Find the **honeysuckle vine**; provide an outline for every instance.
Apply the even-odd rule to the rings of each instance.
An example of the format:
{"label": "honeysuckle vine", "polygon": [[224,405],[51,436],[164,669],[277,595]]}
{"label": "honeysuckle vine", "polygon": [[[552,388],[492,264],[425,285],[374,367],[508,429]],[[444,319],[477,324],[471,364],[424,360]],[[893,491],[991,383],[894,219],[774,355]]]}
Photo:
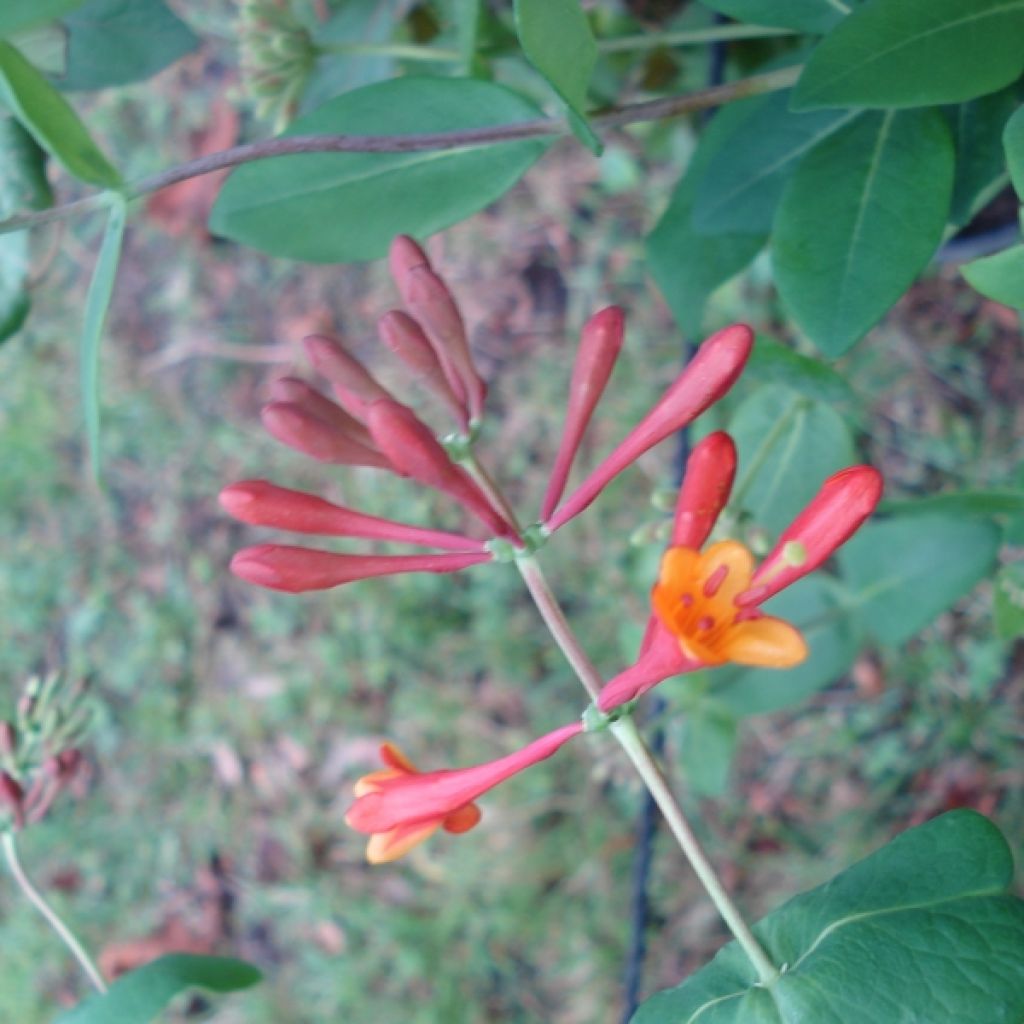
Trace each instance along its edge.
{"label": "honeysuckle vine", "polygon": [[608,384],[624,340],[624,313],[615,306],[600,310],[585,323],[570,379],[565,423],[537,520],[525,528],[474,447],[488,392],[471,356],[465,323],[452,292],[417,243],[403,235],[391,245],[389,267],[406,310],[389,311],[377,322],[380,339],[453,421],[455,430],[441,437],[335,339],[314,334],[303,341],[310,363],[326,381],[333,396],[291,376],[274,383],[262,416],[265,429],[280,442],[319,461],[393,473],[450,498],[469,523],[458,531],[413,525],[371,515],[260,479],[231,484],[221,493],[222,508],[242,522],[306,534],[409,544],[441,550],[427,554],[354,554],[269,542],[244,549],[232,558],[231,571],[250,583],[291,593],[329,588],[372,577],[410,572],[451,573],[493,562],[515,564],[542,618],[592,701],[581,720],[564,725],[511,754],[473,767],[420,770],[391,743],[380,748],[384,767],[361,778],[345,821],[370,837],[366,856],[373,864],[394,860],[436,832],[466,833],[481,819],[476,800],[491,788],[553,754],[583,731],[608,730],[615,737],[656,801],[680,847],[764,984],[771,984],[779,973],[721,883],[631,716],[633,701],[665,678],[728,662],[785,669],[806,657],[808,645],[795,626],[760,611],[761,603],[821,565],[871,514],[881,495],[881,477],[870,467],[854,466],[830,477],[756,570],[751,553],[736,540],[721,538],[702,552],[729,498],[736,467],[736,448],[727,433],[714,432],[694,447],[679,495],[668,548],[652,593],[652,615],[636,662],[606,682],[574,633],[536,554],[558,529],[586,510],[609,484],[646,452],[694,420],[729,391],[742,372],[753,347],[753,333],[744,325],[732,325],[709,338],[649,411],[573,490],[564,496],[581,440]]}

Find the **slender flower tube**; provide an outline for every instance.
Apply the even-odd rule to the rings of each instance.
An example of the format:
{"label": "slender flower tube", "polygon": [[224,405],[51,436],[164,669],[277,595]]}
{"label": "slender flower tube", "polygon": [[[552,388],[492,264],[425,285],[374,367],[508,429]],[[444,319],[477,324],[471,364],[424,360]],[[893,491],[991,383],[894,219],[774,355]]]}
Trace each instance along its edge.
{"label": "slender flower tube", "polygon": [[355,465],[391,469],[391,463],[377,450],[362,444],[336,425],[321,419],[303,406],[292,402],[273,402],[262,408],[261,418],[266,430],[280,442],[320,461],[337,464]]}
{"label": "slender flower tube", "polygon": [[389,257],[391,271],[405,306],[424,327],[452,389],[458,398],[465,401],[472,420],[480,419],[486,394],[486,386],[473,364],[463,319],[456,303],[444,281],[436,274],[423,250],[409,236],[398,236],[392,244]]}
{"label": "slender flower tube", "polygon": [[345,816],[346,822],[355,829],[371,836],[366,853],[369,863],[381,863],[397,859],[441,827],[452,832],[466,832],[480,820],[480,813],[474,802],[481,795],[512,776],[553,755],[562,745],[582,731],[582,723],[572,723],[541,737],[522,749],[501,759],[467,768],[420,772],[392,745],[386,744],[381,747],[381,756],[387,768],[360,778],[355,787],[356,801]]}
{"label": "slender flower tube", "polygon": [[310,360],[317,371],[328,380],[338,400],[345,410],[360,420],[365,419],[365,406],[371,402],[383,399],[393,399],[392,395],[367,371],[365,367],[336,340],[322,335],[310,335],[303,339],[303,345]]}
{"label": "slender flower tube", "polygon": [[367,408],[367,425],[377,446],[398,471],[421,483],[448,494],[487,525],[496,536],[506,537],[515,536],[515,530],[492,504],[465,470],[455,464],[427,426],[406,406],[394,400],[383,399],[369,404]]}
{"label": "slender flower tube", "polygon": [[668,677],[728,662],[781,669],[798,663],[807,655],[806,643],[795,626],[761,612],[759,604],[820,566],[868,518],[880,499],[883,485],[879,473],[869,466],[853,466],[829,478],[813,500],[783,534],[775,548],[755,573],[752,554],[740,543],[726,539],[699,551],[727,497],[736,462],[728,456],[732,445],[720,435],[711,435],[691,454],[674,524],[673,545],[666,551],[652,595],[653,610],[637,661],[604,685],[597,704],[605,712],[639,696]]}
{"label": "slender flower tube", "polygon": [[410,555],[362,555],[341,553],[284,545],[264,544],[243,549],[236,553],[230,564],[231,572],[247,582],[271,589],[294,593],[331,588],[368,578],[414,572],[449,573],[492,560],[490,553],[475,551],[456,553]]}
{"label": "slender flower tube", "polygon": [[450,385],[437,355],[418,322],[403,312],[395,310],[385,314],[378,322],[378,332],[384,344],[402,360],[422,383],[436,394],[453,414],[463,432],[468,431],[469,417],[466,405],[457,398]]}
{"label": "slender flower tube", "polygon": [[704,342],[694,358],[646,416],[586,479],[545,524],[549,532],[553,532],[587,508],[613,478],[652,447],[690,422],[727,392],[741,373],[753,345],[753,332],[745,325],[734,325],[720,331]]}
{"label": "slender flower tube", "polygon": [[542,505],[540,519],[544,522],[551,517],[563,493],[573,460],[594,410],[605,389],[622,346],[624,333],[624,314],[620,307],[611,306],[598,312],[587,321],[581,333],[581,342],[571,376],[567,411],[562,437]]}
{"label": "slender flower tube", "polygon": [[414,526],[366,514],[329,502],[314,495],[282,487],[263,480],[249,480],[230,485],[219,496],[221,506],[234,518],[251,525],[274,527],[295,532],[326,536],[355,537],[381,541],[407,543],[460,552],[484,550],[482,542],[463,535]]}
{"label": "slender flower tube", "polygon": [[273,381],[270,390],[273,401],[287,402],[300,406],[313,416],[329,424],[366,447],[373,449],[374,445],[371,437],[362,422],[343,409],[305,381],[295,377],[284,377]]}

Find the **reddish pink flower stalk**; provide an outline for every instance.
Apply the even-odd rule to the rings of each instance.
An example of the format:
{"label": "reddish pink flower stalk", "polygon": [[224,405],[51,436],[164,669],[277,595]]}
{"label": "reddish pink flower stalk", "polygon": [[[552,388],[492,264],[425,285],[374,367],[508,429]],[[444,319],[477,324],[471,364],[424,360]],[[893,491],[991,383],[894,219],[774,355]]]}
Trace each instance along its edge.
{"label": "reddish pink flower stalk", "polygon": [[622,346],[624,333],[624,314],[620,308],[613,306],[602,310],[590,318],[583,328],[580,345],[571,376],[566,420],[559,449],[542,505],[540,517],[542,522],[550,518],[562,496],[572,463],[595,408],[605,389]]}
{"label": "reddish pink flower stalk", "polygon": [[236,519],[251,525],[274,527],[295,532],[327,536],[354,537],[383,541],[414,544],[461,552],[485,550],[481,542],[462,535],[419,527],[365,514],[327,501],[311,494],[281,487],[263,480],[249,480],[230,485],[222,491],[219,498],[221,506]]}
{"label": "reddish pink flower stalk", "polygon": [[303,339],[303,344],[309,358],[316,370],[329,381],[338,400],[347,412],[359,419],[365,419],[364,407],[372,401],[394,398],[366,369],[357,359],[344,349],[340,342],[322,335],[310,335]]}
{"label": "reddish pink flower stalk", "polygon": [[385,345],[410,367],[417,378],[437,395],[452,412],[463,433],[468,431],[469,415],[465,404],[457,398],[450,385],[438,357],[418,322],[401,311],[391,311],[383,316],[378,323],[378,332]]}
{"label": "reddish pink flower stalk", "polygon": [[240,550],[233,558],[230,565],[231,571],[244,581],[268,588],[292,593],[331,588],[367,578],[413,572],[448,573],[492,560],[489,553],[476,551],[460,553],[410,555],[362,555],[338,553],[284,545],[264,544]]}
{"label": "reddish pink flower stalk", "polygon": [[433,271],[425,252],[408,236],[398,236],[392,244],[389,259],[391,271],[404,304],[425,329],[456,398],[465,401],[472,419],[477,420],[482,414],[486,388],[473,363],[464,324],[458,307],[443,280]]}
{"label": "reddish pink flower stalk", "polygon": [[581,723],[572,723],[541,737],[519,751],[498,760],[463,769],[443,770],[421,773],[393,746],[386,744],[380,750],[386,769],[361,777],[356,786],[356,800],[344,819],[353,828],[371,836],[366,858],[373,864],[396,859],[441,827],[456,832],[466,831],[477,823],[481,815],[473,803],[481,795],[512,776],[553,755],[562,745],[582,731]]}
{"label": "reddish pink flower stalk", "polygon": [[618,446],[588,477],[545,524],[552,533],[584,510],[617,475],[652,447],[693,420],[728,391],[742,371],[753,345],[753,332],[746,325],[734,325],[716,333],[702,345],[693,359],[652,409]]}
{"label": "reddish pink flower stalk", "polygon": [[732,442],[724,434],[711,434],[691,454],[675,517],[673,545],[668,549],[653,596],[655,606],[636,662],[604,685],[598,704],[606,712],[637,697],[669,677],[731,660],[744,664],[780,666],[799,660],[801,642],[791,626],[760,612],[759,604],[817,568],[864,523],[881,498],[882,482],[878,472],[869,466],[854,466],[834,475],[788,529],[759,568],[751,576],[752,558],[736,541],[719,542],[700,555],[696,549],[706,541],[716,517],[725,504],[736,466]]}
{"label": "reddish pink flower stalk", "polygon": [[492,504],[465,470],[455,464],[427,426],[407,407],[396,401],[386,399],[371,403],[367,408],[367,424],[376,444],[398,471],[423,484],[447,493],[486,524],[496,536],[515,537],[515,530]]}
{"label": "reddish pink flower stalk", "polygon": [[338,464],[356,465],[392,469],[391,465],[381,453],[361,443],[334,424],[321,419],[302,406],[291,402],[273,402],[263,408],[261,418],[266,430],[280,442],[320,461]]}

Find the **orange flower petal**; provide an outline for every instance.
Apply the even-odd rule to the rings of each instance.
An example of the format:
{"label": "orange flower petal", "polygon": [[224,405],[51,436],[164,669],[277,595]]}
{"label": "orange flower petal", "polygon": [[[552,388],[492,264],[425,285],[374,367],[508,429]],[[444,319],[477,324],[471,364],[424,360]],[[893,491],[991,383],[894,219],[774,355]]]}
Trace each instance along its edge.
{"label": "orange flower petal", "polygon": [[458,834],[471,830],[481,819],[482,813],[476,804],[470,803],[458,809],[444,819],[443,828],[450,833]]}
{"label": "orange flower petal", "polygon": [[416,767],[396,745],[389,742],[384,742],[380,748],[380,756],[382,761],[391,768],[400,770],[410,773],[417,773]]}
{"label": "orange flower petal", "polygon": [[749,587],[754,567],[754,561],[751,552],[741,543],[729,539],[713,544],[701,555],[696,571],[700,587],[722,567],[726,567],[728,571],[711,599],[717,604],[731,605],[734,598]]}
{"label": "orange flower petal", "polygon": [[425,840],[441,826],[439,820],[412,825],[400,826],[387,832],[372,835],[366,848],[366,860],[372,864],[380,864],[390,862],[403,856],[414,847]]}
{"label": "orange flower petal", "polygon": [[802,634],[788,622],[768,616],[737,623],[718,644],[725,659],[744,665],[775,668],[788,668],[800,663],[807,657],[808,649]]}
{"label": "orange flower petal", "polygon": [[676,596],[692,587],[698,564],[702,560],[699,552],[691,548],[677,546],[668,548],[662,558],[657,586],[676,591]]}

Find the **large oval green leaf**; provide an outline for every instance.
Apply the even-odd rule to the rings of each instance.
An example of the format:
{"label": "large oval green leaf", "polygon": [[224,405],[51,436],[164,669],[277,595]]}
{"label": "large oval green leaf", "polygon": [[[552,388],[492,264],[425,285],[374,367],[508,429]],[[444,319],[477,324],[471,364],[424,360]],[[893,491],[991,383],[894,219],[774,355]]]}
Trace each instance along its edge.
{"label": "large oval green leaf", "polygon": [[105,994],[92,996],[58,1018],[55,1024],[146,1024],[155,1019],[174,997],[192,987],[219,993],[228,993],[253,986],[261,980],[261,972],[248,963],[229,958],[179,954],[171,954],[163,957],[120,977]]}
{"label": "large oval green leaf", "polygon": [[991,522],[981,519],[955,518],[932,514],[926,510],[924,514],[901,516],[893,520],[868,523],[838,552],[843,581],[849,592],[845,603],[851,615],[882,644],[895,646],[907,640],[993,572],[1000,543],[1000,530]]}
{"label": "large oval green leaf", "polygon": [[794,94],[794,109],[855,106],[874,107],[912,107],[965,101],[1001,88],[1016,79],[1024,69],[1024,0],[873,0],[853,12],[824,39],[808,62]]}
{"label": "large oval green leaf", "polygon": [[84,0],[4,0],[0,7],[0,38],[5,38],[17,33],[60,17],[81,4]]}
{"label": "large oval green leaf", "polygon": [[770,958],[783,972],[771,986],[758,985],[756,975],[736,943],[730,943],[708,965],[677,988],[655,995],[634,1015],[633,1024],[952,1024],[989,1024],[1020,1021],[1024,1012],[1024,903],[1009,893],[1014,865],[1008,845],[992,823],[972,811],[954,811],[908,831],[822,886],[792,899],[753,928]]}
{"label": "large oval green leaf", "polygon": [[[222,189],[209,220],[212,232],[278,256],[317,262],[347,262],[382,257],[395,234],[429,235],[470,215],[504,194],[544,151],[549,141],[529,140],[459,149],[401,153],[332,153],[285,156],[252,163],[233,172]],[[525,98],[500,86],[478,80],[408,77],[370,85],[338,97],[291,124],[287,135],[335,134],[394,135],[467,130],[537,118],[540,111]]]}
{"label": "large oval green leaf", "polygon": [[972,286],[982,294],[1008,306],[1019,309],[1024,309],[1024,245],[1016,245],[992,255],[972,261],[961,268],[963,275]]}
{"label": "large oval green leaf", "polygon": [[787,28],[810,33],[825,33],[844,17],[843,5],[833,0],[786,0],[782,3],[777,0],[703,0],[704,5],[716,11],[738,20],[759,25]]}
{"label": "large oval green leaf", "polygon": [[941,240],[950,204],[954,169],[953,145],[948,124],[937,110],[862,114],[805,155],[785,191],[776,218],[772,249],[777,284],[783,301],[792,316],[826,355],[838,356],[860,339],[887,311],[927,263]]}
{"label": "large oval green leaf", "polygon": [[120,176],[107,160],[73,109],[48,80],[10,44],[0,41],[0,102],[7,106],[40,145],[65,166],[69,172],[83,181],[107,187],[117,187],[120,183]]}

